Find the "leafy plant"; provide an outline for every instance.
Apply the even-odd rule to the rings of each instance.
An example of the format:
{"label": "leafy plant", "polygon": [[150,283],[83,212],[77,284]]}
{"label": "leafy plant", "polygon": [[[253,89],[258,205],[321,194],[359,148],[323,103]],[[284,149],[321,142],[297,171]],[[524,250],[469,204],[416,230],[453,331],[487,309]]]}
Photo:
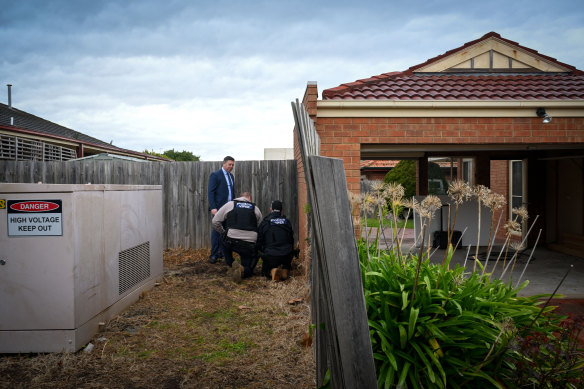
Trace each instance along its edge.
{"label": "leafy plant", "polygon": [[[542,305],[542,296],[519,297],[518,292],[527,285],[527,281],[512,288],[512,279],[507,282],[493,276],[494,269],[489,273],[475,257],[473,263],[481,268],[468,273],[464,267],[449,268],[455,248],[449,243],[444,259],[440,265],[429,263],[430,251],[425,249],[425,228],[431,224],[432,216],[442,205],[438,197],[430,195],[419,203],[413,201],[407,205],[417,211],[422,228],[420,247],[417,255],[401,252],[399,241],[388,250],[380,250],[378,238],[371,246],[366,238],[358,242],[359,255],[372,344],[380,387],[446,388],[477,387],[512,388],[527,384],[537,387],[553,387],[559,383],[572,389],[578,386],[577,374],[583,373],[584,359],[574,340],[574,330],[569,334],[560,327],[560,317],[551,313],[555,307]],[[364,214],[374,207],[382,208],[386,202],[378,200],[383,192],[390,201],[390,212],[403,203],[403,190],[393,184],[376,187],[377,196],[365,195],[363,199]],[[450,187],[449,191],[456,204],[454,223],[459,204],[472,196],[468,185],[459,183]],[[502,200],[483,187],[474,189],[475,195],[494,212]],[[548,351],[537,354],[547,356],[539,363],[524,345],[526,338],[531,347],[535,338]],[[557,356],[570,354],[569,362],[559,360]],[[526,210],[513,210],[523,217],[527,219]],[[524,367],[535,363],[538,367],[530,370]],[[489,251],[492,243],[491,236],[497,232],[490,230]]]}
{"label": "leafy plant", "polygon": [[[512,374],[513,366],[509,358],[514,353],[508,345],[515,336],[528,336],[533,329],[545,334],[551,334],[558,329],[557,323],[548,316],[539,316],[539,299],[543,296],[521,297],[517,294],[528,282],[515,290],[498,279],[492,280],[478,273],[466,274],[464,268],[457,266],[453,269],[448,267],[452,254],[452,249],[444,265],[433,265],[426,259],[419,262],[414,256],[402,266],[391,252],[383,252],[381,256],[369,259],[364,255],[360,256],[366,304],[380,387],[423,387],[454,388],[470,385],[469,387],[505,387],[495,378]],[[419,272],[419,282],[416,287],[414,280]],[[554,307],[546,307],[545,312],[551,311]]]}
{"label": "leafy plant", "polygon": [[511,341],[510,349],[515,352],[508,356],[508,362],[513,368],[509,376],[505,377],[506,381],[515,387],[562,388],[584,388],[584,369],[583,352],[577,336],[582,332],[582,325],[577,321],[571,318],[565,318],[560,324],[559,328],[551,334],[535,331],[524,337],[518,336]]}

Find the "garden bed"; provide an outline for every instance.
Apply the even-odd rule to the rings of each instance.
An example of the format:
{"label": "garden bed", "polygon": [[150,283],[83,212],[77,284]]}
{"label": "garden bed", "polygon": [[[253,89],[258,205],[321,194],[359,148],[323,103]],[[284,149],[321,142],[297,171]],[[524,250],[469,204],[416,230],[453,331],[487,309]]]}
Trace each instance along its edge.
{"label": "garden bed", "polygon": [[229,277],[226,264],[208,264],[208,250],[171,250],[164,253],[164,277],[160,283],[127,310],[106,324],[102,331],[92,338],[93,351],[89,352],[42,354],[0,355],[0,388],[28,388],[32,387],[69,388],[126,388],[130,387],[151,388],[298,388],[315,386],[315,364],[311,345],[306,340],[310,319],[306,279],[294,276],[286,282],[274,283],[257,276],[236,285]]}

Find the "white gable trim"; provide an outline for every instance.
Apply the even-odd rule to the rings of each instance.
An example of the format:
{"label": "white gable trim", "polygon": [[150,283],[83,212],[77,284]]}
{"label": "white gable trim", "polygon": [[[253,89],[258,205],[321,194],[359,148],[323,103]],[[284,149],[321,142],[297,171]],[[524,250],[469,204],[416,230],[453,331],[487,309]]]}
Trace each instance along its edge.
{"label": "white gable trim", "polygon": [[495,37],[490,37],[471,46],[460,50],[442,59],[415,70],[414,73],[424,73],[428,72],[435,73],[443,72],[453,68],[458,68],[464,63],[492,51],[542,72],[568,72],[570,70],[533,53],[514,45],[512,45]]}

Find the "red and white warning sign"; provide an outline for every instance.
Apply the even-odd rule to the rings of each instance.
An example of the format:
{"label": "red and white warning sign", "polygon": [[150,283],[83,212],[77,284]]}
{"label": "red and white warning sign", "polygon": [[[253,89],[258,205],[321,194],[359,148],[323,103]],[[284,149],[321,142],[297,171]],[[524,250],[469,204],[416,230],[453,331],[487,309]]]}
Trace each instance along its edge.
{"label": "red and white warning sign", "polygon": [[7,200],[8,236],[62,236],[62,200]]}

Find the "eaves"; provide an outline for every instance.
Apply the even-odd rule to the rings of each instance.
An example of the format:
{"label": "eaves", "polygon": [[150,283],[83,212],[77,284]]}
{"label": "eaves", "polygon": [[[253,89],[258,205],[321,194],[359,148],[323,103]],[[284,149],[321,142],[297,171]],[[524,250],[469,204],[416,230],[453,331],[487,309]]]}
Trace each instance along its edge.
{"label": "eaves", "polygon": [[317,118],[367,117],[472,117],[537,117],[536,108],[543,107],[551,117],[584,117],[584,100],[499,100],[482,101],[478,100],[372,100],[317,100]]}

